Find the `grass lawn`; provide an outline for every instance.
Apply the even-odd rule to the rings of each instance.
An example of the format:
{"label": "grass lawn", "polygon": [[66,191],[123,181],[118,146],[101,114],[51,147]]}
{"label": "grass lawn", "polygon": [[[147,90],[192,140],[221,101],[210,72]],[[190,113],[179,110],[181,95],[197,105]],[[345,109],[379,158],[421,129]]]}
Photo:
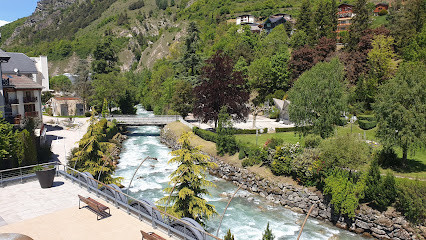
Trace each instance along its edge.
{"label": "grass lawn", "polygon": [[383,15],[385,16],[374,16],[372,19],[371,29],[372,28],[377,28],[388,23],[387,16],[388,15]]}
{"label": "grass lawn", "polygon": [[[263,146],[268,139],[275,138],[283,139],[285,143],[290,143],[294,144],[298,142],[302,144],[303,144],[303,137],[301,136],[296,132],[283,132],[279,133],[273,133],[259,134],[258,137],[258,146]],[[256,145],[256,134],[238,134],[240,135],[235,135],[238,142],[239,141],[246,142],[252,145]]]}
{"label": "grass lawn", "polygon": [[[384,173],[388,171],[392,172],[394,175],[402,177],[407,177],[415,179],[419,179],[426,180],[426,149],[423,149],[416,151],[414,155],[408,154],[408,157],[406,165],[404,167],[400,165],[393,166],[389,168],[383,169],[382,167],[382,172],[385,172]],[[398,148],[395,150],[400,160],[402,157],[402,150]]]}

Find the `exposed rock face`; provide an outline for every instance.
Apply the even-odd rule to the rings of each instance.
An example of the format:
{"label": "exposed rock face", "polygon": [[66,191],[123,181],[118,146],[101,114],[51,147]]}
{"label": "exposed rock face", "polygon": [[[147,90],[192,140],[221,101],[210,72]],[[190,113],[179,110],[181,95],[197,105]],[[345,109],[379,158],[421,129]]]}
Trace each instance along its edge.
{"label": "exposed rock face", "polygon": [[[4,45],[10,45],[14,40],[21,32],[25,28],[29,27],[36,26],[35,30],[38,31],[54,23],[53,19],[61,14],[60,10],[67,8],[78,1],[76,0],[40,0],[37,4],[36,8],[32,15],[28,17],[24,24],[21,26],[17,27],[9,39],[8,38]],[[47,19],[44,23],[43,21]]]}
{"label": "exposed rock face", "polygon": [[[230,165],[217,158],[210,156],[211,161],[215,162],[219,167],[215,169],[210,169],[210,174],[214,175],[243,186],[242,188],[251,192],[256,193],[265,198],[266,200],[275,204],[279,204],[296,212],[306,214],[311,206],[315,205],[310,216],[322,220],[326,220],[334,223],[337,227],[357,233],[367,237],[373,237],[379,239],[393,239],[397,240],[414,239],[425,239],[424,232],[420,229],[416,232],[399,212],[391,209],[382,213],[369,207],[365,204],[361,205],[354,218],[350,219],[342,216],[336,216],[333,212],[333,208],[319,191],[314,192],[300,186],[296,186],[289,184],[271,182],[250,172],[246,169],[241,169]],[[160,140],[174,150],[179,148],[174,138],[170,134],[162,132]]]}

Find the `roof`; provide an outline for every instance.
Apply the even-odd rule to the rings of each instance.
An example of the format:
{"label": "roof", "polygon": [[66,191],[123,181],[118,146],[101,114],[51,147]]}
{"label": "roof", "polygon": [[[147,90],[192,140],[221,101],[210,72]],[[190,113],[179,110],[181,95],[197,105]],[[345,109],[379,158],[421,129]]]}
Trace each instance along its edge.
{"label": "roof", "polygon": [[249,14],[243,14],[236,17],[252,16],[254,15]]}
{"label": "roof", "polygon": [[271,23],[275,23],[280,21],[282,20],[286,21],[284,17],[280,16],[270,16],[266,21],[266,22],[270,21]]}
{"label": "roof", "polygon": [[379,3],[375,5],[376,7],[380,6],[384,6],[388,7],[390,5],[387,3]]}
{"label": "roof", "polygon": [[54,97],[53,99],[57,100],[55,101],[59,101],[74,100],[81,101],[81,99],[77,97]]}
{"label": "roof", "polygon": [[4,51],[0,49],[0,58],[6,58],[4,59],[10,58],[10,56],[4,52]]}
{"label": "roof", "polygon": [[6,63],[2,63],[2,69],[3,73],[10,74],[15,74],[14,68],[15,70],[15,68],[19,70],[19,73],[24,74],[34,74],[38,73],[37,69],[35,65],[35,62],[26,55],[22,53],[9,52],[5,53],[10,56],[10,60]]}
{"label": "roof", "polygon": [[22,75],[13,75],[3,74],[3,79],[9,79],[9,85],[3,87],[7,88],[10,87],[16,89],[41,89],[44,87],[39,84],[26,76]]}
{"label": "roof", "polygon": [[338,5],[338,9],[339,8],[342,6],[348,6],[353,7],[353,5],[345,3]]}

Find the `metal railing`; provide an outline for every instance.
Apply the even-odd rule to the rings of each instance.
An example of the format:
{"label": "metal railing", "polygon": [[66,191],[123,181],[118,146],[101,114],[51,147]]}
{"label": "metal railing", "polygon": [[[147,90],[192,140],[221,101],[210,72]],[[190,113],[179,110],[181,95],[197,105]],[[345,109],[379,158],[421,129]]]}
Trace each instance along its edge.
{"label": "metal railing", "polygon": [[[102,197],[103,199],[142,221],[149,222],[154,228],[158,228],[165,232],[170,236],[176,237],[180,239],[189,240],[221,240],[221,239],[199,227],[195,226],[184,220],[175,217],[159,209],[154,205],[150,205],[145,201],[137,199],[123,192],[101,182],[72,168],[57,162],[51,163],[40,164],[40,166],[55,164],[57,170],[56,173],[86,189],[90,192],[96,194],[97,197]],[[33,168],[38,165],[35,165],[10,169],[0,171],[0,186],[3,187],[10,182],[19,182],[23,183],[25,179],[36,177]],[[139,209],[135,206],[143,206],[148,212]],[[174,226],[179,225],[178,228]],[[193,237],[198,235],[200,237]]]}
{"label": "metal railing", "polygon": [[34,165],[22,167],[9,169],[5,170],[0,170],[0,187],[4,187],[7,184],[13,182],[19,181],[22,183],[26,180],[30,178],[36,177],[35,170],[32,169],[36,166],[40,166],[55,165],[55,163],[45,163],[43,164]]}

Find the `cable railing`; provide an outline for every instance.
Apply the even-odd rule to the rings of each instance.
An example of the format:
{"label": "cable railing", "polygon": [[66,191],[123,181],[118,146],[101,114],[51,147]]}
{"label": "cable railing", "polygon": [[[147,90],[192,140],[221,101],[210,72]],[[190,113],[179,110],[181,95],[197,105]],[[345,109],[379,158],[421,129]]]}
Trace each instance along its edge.
{"label": "cable railing", "polygon": [[[52,163],[39,164],[42,166],[55,164],[57,175],[61,175],[66,178],[79,185],[79,186],[111,203],[116,207],[121,209],[132,215],[142,221],[149,222],[154,228],[158,228],[167,233],[170,237],[174,236],[180,239],[189,240],[221,240],[221,239],[206,231],[196,222],[192,219],[188,218],[184,218],[180,219],[165,212],[158,208],[152,203],[144,199],[137,199],[121,191],[120,188],[113,184],[107,185],[95,179],[92,175],[87,172],[82,173],[61,163],[56,162]],[[6,183],[19,181],[23,183],[25,179],[36,177],[33,169],[36,165],[23,167],[10,169],[0,171],[0,186],[4,187]]]}

